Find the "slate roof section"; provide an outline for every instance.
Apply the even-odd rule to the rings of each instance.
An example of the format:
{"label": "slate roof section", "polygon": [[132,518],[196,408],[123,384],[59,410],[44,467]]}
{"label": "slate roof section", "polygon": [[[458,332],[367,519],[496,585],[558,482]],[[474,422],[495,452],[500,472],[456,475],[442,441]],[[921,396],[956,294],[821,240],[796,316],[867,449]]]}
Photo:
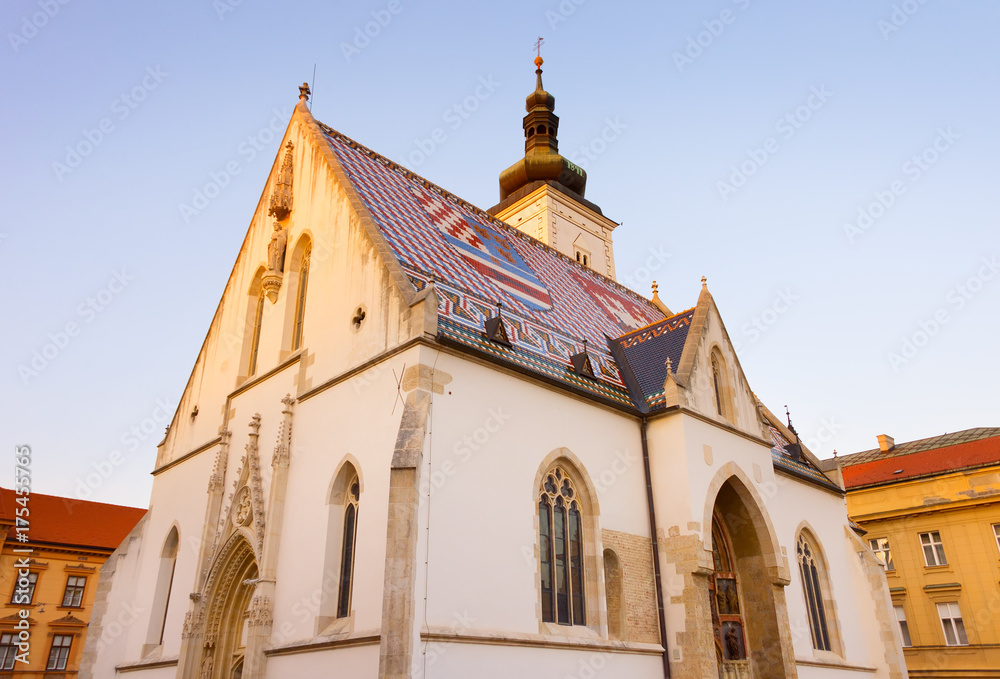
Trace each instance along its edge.
{"label": "slate roof section", "polygon": [[878,459],[886,459],[923,451],[950,446],[996,436],[1000,436],[1000,427],[979,427],[898,444],[889,452],[883,453],[877,448],[841,456],[837,459],[843,467],[874,461]]}
{"label": "slate roof section", "polygon": [[[886,484],[949,473],[966,469],[1000,464],[1000,429],[978,428],[967,432],[996,431],[992,436],[972,438],[962,435],[966,431],[914,442],[914,452],[887,456],[844,466],[843,475],[845,487],[849,489]],[[956,444],[928,447],[924,442],[933,440],[962,441]]]}
{"label": "slate roof section", "polygon": [[769,426],[772,444],[772,460],[774,467],[812,481],[842,495],[843,491],[805,457],[794,459],[786,452],[786,448],[790,443],[776,427]]}
{"label": "slate roof section", "polygon": [[[662,397],[666,375],[666,360],[671,359],[675,372],[687,338],[694,312],[692,308],[656,323],[629,333],[615,340],[628,363],[639,387],[642,400],[649,406],[662,405]],[[656,404],[657,396],[660,402]]]}
{"label": "slate roof section", "polygon": [[[30,542],[115,550],[148,510],[143,509],[40,494],[31,492],[28,502],[30,524],[28,534]],[[16,495],[13,489],[0,488],[4,518],[13,519]],[[13,539],[16,529],[11,526],[8,539]]]}
{"label": "slate roof section", "polygon": [[[567,384],[633,406],[618,366],[607,347],[608,340],[663,321],[665,316],[651,301],[587,268],[319,122],[328,143],[412,284],[420,291],[432,278],[439,295],[439,325],[451,340]],[[494,315],[499,300],[514,349],[486,345],[481,335],[485,320]],[[588,341],[588,350],[599,381],[587,380],[568,370],[571,355],[582,350],[584,338]]]}

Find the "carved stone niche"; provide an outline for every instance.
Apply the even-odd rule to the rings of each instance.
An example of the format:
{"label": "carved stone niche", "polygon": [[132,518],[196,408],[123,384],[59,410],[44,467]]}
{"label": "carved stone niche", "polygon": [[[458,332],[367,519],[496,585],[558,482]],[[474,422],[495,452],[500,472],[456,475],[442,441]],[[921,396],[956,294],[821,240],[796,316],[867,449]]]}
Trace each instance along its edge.
{"label": "carved stone niche", "polygon": [[290,139],[285,146],[286,152],[271,195],[269,209],[269,215],[280,221],[286,219],[292,208],[292,199],[293,157],[292,153],[293,145]]}

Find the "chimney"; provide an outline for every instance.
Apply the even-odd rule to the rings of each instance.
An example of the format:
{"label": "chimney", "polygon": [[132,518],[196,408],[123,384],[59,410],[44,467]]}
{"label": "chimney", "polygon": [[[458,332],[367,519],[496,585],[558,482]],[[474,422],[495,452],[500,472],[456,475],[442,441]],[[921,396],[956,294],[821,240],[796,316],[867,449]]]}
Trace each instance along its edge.
{"label": "chimney", "polygon": [[877,436],[880,451],[884,453],[892,451],[894,448],[894,438],[886,434],[882,434]]}

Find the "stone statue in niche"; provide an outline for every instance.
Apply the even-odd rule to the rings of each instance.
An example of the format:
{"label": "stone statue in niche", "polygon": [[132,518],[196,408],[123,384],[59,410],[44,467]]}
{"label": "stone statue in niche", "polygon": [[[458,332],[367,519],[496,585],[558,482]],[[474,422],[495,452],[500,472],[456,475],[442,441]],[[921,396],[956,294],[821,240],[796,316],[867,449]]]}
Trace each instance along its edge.
{"label": "stone statue in niche", "polygon": [[274,229],[268,248],[268,272],[283,273],[285,255],[287,240],[287,236],[286,232],[276,220],[273,225]]}

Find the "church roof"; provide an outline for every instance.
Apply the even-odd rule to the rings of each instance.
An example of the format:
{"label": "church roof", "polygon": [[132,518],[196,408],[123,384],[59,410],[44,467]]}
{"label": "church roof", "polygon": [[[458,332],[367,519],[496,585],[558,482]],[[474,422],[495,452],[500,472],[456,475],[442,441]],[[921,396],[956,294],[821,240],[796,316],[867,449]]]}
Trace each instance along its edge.
{"label": "church roof", "polygon": [[[432,280],[440,300],[438,327],[442,337],[512,366],[553,379],[594,396],[629,407],[635,406],[607,342],[663,321],[665,315],[652,302],[593,271],[330,128],[319,123],[325,138],[415,290],[423,290]],[[497,301],[503,305],[501,311],[512,347],[489,341],[483,333],[485,320],[497,314]],[[596,380],[575,374],[569,357],[584,350],[585,339]]]}
{"label": "church roof", "polygon": [[666,362],[668,358],[676,369],[680,361],[695,310],[691,309],[627,334],[615,340],[620,347],[635,379],[640,392],[638,396],[651,408],[662,407],[664,395],[664,383],[666,379]]}
{"label": "church roof", "polygon": [[840,493],[841,489],[835,484],[806,457],[802,456],[795,458],[790,455],[787,450],[790,442],[775,426],[769,427],[772,444],[771,452],[773,465],[777,468],[806,479]]}

